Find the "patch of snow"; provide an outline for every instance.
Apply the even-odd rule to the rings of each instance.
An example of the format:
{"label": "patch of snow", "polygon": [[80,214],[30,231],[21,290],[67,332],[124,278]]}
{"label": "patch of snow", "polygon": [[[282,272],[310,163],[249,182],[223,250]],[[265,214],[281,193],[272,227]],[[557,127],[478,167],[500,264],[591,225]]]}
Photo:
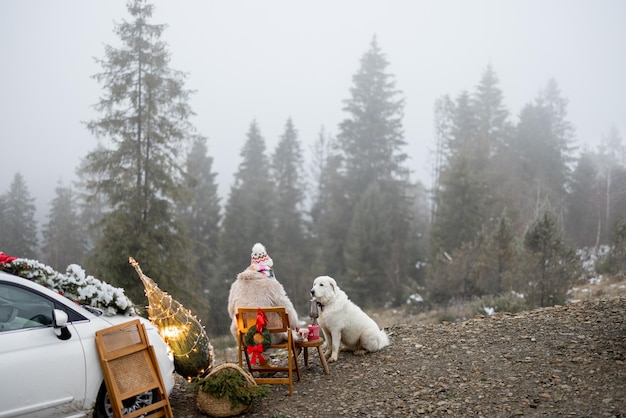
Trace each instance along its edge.
{"label": "patch of snow", "polygon": [[415,264],[416,269],[418,269],[418,270],[422,268],[427,267],[428,264],[425,262],[421,261],[417,261]]}
{"label": "patch of snow", "polygon": [[585,248],[579,249],[575,252],[579,257],[581,259],[584,270],[589,273],[595,273],[596,263],[600,260],[604,259],[611,250],[611,246],[605,245],[595,248]]}
{"label": "patch of snow", "polygon": [[410,295],[407,300],[406,302],[407,304],[416,303],[416,302],[419,303],[424,301],[423,297],[419,294],[415,293],[411,295]]}
{"label": "patch of snow", "polygon": [[595,277],[589,278],[588,281],[589,283],[593,285],[593,284],[597,284],[601,282],[603,280],[603,276],[601,275],[597,277]]}

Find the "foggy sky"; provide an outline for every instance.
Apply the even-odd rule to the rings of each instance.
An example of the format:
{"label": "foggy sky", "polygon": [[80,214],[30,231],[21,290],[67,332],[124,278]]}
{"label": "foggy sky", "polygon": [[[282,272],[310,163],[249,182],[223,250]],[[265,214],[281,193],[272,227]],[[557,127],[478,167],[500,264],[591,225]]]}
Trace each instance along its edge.
{"label": "foggy sky", "polygon": [[[463,1],[371,1],[367,0],[259,1],[158,0],[152,22],[169,25],[162,38],[169,46],[171,68],[187,73],[185,87],[196,91],[189,102],[197,115],[191,120],[199,134],[206,136],[222,196],[227,196],[250,122],[256,120],[271,154],[291,116],[307,155],[322,126],[334,136],[345,113],[341,110],[352,86],[352,79],[374,35],[390,64],[387,71],[396,77],[396,86],[406,98],[404,129],[413,177],[430,186],[430,157],[434,146],[433,107],[436,99],[447,93],[454,99],[463,89],[472,92],[489,63],[497,75],[513,123],[524,105],[534,99],[550,78],[555,78],[563,96],[569,100],[568,119],[575,125],[577,145],[595,146],[615,125],[626,138],[626,2],[621,0]],[[7,191],[15,173],[21,172],[37,206],[39,223],[47,213],[59,179],[68,185],[81,158],[96,146],[96,141],[82,123],[98,117],[92,108],[104,90],[91,76],[101,71],[93,57],[104,58],[104,45],[122,46],[112,23],[131,19],[122,0],[1,0],[0,9],[0,194]]]}

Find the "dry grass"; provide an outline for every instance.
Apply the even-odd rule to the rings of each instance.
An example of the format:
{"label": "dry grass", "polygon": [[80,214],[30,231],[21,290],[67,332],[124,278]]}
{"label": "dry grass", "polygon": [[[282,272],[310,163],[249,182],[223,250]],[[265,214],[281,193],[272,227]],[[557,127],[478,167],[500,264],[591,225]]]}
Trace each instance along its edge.
{"label": "dry grass", "polygon": [[589,300],[602,297],[608,297],[621,296],[626,294],[626,277],[620,276],[612,279],[600,277],[601,278],[582,281],[575,286],[570,291],[569,296],[572,301],[576,301]]}
{"label": "dry grass", "polygon": [[[477,315],[488,315],[484,308],[496,308],[496,312],[509,312],[514,313],[525,309],[523,300],[515,296],[508,296],[504,297],[488,297],[467,301],[458,301],[445,306],[439,306],[427,311],[415,314],[408,314],[401,309],[373,310],[365,310],[377,322],[380,327],[388,327],[403,324],[413,325],[418,324],[432,324],[444,322],[458,322],[473,318]],[[582,280],[569,291],[569,302],[573,302],[626,295],[626,277],[604,278],[589,280]]]}

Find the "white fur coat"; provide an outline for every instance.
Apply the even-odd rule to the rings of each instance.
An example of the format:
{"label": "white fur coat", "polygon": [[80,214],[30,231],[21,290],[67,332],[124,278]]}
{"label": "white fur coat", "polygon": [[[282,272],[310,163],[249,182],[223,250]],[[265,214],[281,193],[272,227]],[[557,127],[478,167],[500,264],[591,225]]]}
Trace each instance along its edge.
{"label": "white fur coat", "polygon": [[[228,310],[231,321],[231,332],[237,340],[237,326],[236,315],[238,307],[267,307],[284,306],[288,315],[291,328],[295,330],[299,323],[297,313],[292,303],[286,293],[282,285],[275,279],[271,279],[263,274],[253,270],[245,270],[237,275],[236,281],[231,285],[228,302]],[[272,322],[272,318],[268,315],[268,321]],[[273,338],[274,343],[278,342]]]}

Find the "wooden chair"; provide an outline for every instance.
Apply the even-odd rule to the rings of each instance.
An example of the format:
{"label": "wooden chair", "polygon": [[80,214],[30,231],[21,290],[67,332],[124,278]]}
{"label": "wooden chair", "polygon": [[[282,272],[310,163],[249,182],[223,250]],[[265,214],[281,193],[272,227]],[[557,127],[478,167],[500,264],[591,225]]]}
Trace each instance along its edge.
{"label": "wooden chair", "polygon": [[[297,358],[295,343],[290,326],[288,315],[284,307],[243,307],[238,309],[236,316],[238,327],[238,348],[239,366],[243,368],[243,358],[245,358],[248,369],[250,373],[258,384],[288,384],[290,397],[293,392],[293,375],[294,367],[298,380],[300,380],[300,373]],[[272,366],[268,364],[252,364],[245,342],[245,336],[251,326],[256,325],[257,315],[259,308],[266,314],[268,321],[266,327],[271,335],[280,334],[286,334],[286,341],[279,343],[270,345],[270,349],[286,350],[287,358],[287,365],[283,366]],[[288,373],[286,378],[283,373]],[[275,376],[278,372],[279,376]]]}
{"label": "wooden chair", "polygon": [[[158,365],[153,346],[149,344],[148,338],[144,325],[137,319],[132,321],[101,330],[96,332],[96,344],[106,385],[115,418],[132,418],[150,414],[150,417],[160,417],[173,418],[173,414]],[[150,405],[126,414],[122,413],[124,400],[125,400],[149,391],[158,399]]]}

